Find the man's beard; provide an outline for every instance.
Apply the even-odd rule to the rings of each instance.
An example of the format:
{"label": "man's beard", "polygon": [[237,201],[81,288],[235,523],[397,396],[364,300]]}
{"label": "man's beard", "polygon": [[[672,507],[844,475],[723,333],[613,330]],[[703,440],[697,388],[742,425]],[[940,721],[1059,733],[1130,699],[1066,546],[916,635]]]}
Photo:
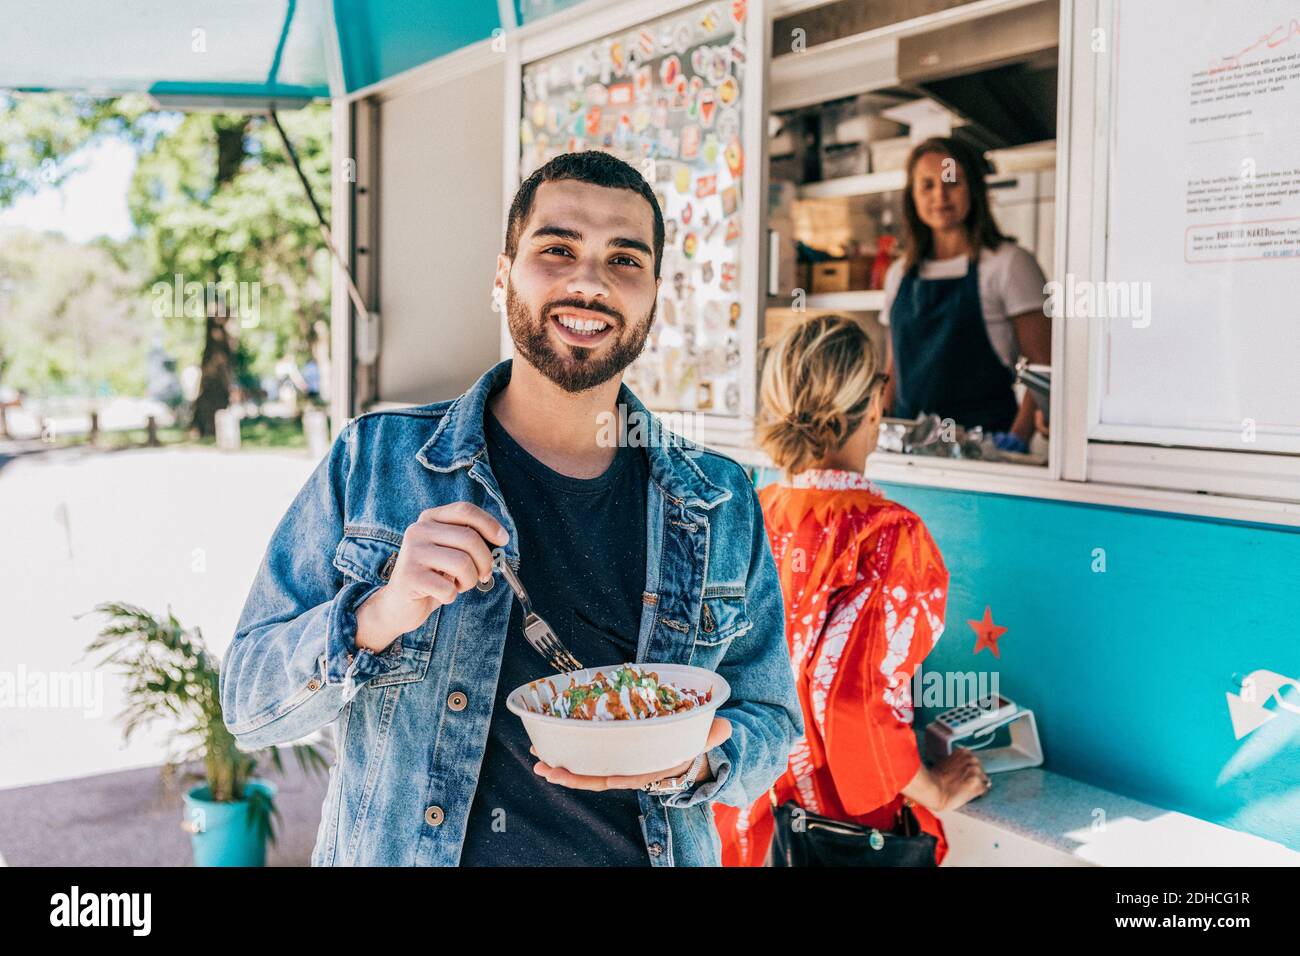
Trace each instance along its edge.
{"label": "man's beard", "polygon": [[[515,294],[513,289],[507,287],[506,298],[508,324],[515,347],[524,358],[547,378],[567,392],[578,393],[595,387],[618,375],[638,357],[643,349],[655,316],[657,298],[643,322],[630,326],[623,315],[609,308],[575,299],[553,301],[542,307],[540,316],[535,318]],[[567,307],[602,312],[611,317],[611,337],[618,336],[598,359],[593,349],[563,344],[566,355],[558,353],[548,330],[551,314]]]}

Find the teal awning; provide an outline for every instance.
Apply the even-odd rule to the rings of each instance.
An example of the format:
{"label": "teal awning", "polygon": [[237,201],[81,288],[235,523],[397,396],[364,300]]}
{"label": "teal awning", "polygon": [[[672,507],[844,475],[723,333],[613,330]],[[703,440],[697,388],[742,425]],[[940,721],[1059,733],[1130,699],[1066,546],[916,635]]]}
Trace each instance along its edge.
{"label": "teal awning", "polygon": [[491,36],[501,26],[497,0],[192,0],[42,0],[36,3],[7,4],[0,25],[0,88],[24,90],[78,90],[107,95],[146,91],[164,99],[221,102],[277,100],[280,104],[352,92]]}

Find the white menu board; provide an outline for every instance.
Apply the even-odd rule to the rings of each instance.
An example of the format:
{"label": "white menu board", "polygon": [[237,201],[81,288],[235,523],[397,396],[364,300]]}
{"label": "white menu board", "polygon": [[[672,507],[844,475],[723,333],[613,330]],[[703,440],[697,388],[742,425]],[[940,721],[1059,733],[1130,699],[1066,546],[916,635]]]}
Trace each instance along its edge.
{"label": "white menu board", "polygon": [[1241,450],[1300,452],[1300,4],[1292,0],[1252,0],[1247,4],[1210,0],[1119,0],[1113,40],[1112,119],[1105,287],[1090,289],[1065,283],[1067,314],[1100,316],[1104,322],[1099,418],[1092,437]]}
{"label": "white menu board", "polygon": [[649,408],[736,417],[742,410],[741,288],[742,178],[746,159],[741,127],[741,102],[748,54],[743,43],[747,0],[701,4],[524,66],[520,130],[520,180],[557,154],[587,149],[603,149],[631,163],[651,179],[665,220],[666,237],[656,318],[642,356],[626,371],[625,382]]}

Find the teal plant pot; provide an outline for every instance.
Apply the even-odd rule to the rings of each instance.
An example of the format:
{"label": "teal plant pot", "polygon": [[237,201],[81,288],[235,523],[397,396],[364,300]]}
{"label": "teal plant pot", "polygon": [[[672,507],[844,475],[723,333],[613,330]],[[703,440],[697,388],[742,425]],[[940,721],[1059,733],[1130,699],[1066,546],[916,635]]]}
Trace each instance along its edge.
{"label": "teal plant pot", "polygon": [[[211,791],[206,784],[191,789],[184,798],[185,819],[181,826],[190,833],[195,865],[202,867],[261,867],[265,865],[266,842],[265,830],[249,819],[249,803],[247,799],[231,802],[218,802],[211,800]],[[272,783],[262,780],[250,780],[245,785],[245,791],[256,789],[274,798],[276,790]]]}

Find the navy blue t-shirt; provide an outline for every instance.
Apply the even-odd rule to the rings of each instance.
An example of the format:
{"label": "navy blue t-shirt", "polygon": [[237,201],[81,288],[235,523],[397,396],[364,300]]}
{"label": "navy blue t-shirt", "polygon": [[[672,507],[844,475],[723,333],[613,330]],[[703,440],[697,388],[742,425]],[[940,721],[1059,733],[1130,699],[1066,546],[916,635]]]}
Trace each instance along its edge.
{"label": "navy blue t-shirt", "polygon": [[[585,667],[635,662],[646,573],[646,503],[648,464],[644,448],[621,446],[607,471],[594,479],[576,479],[551,470],[516,443],[487,408],[484,424],[490,466],[515,524],[521,563],[519,576],[536,610]],[[514,598],[483,762],[461,852],[461,865],[587,865],[610,866],[650,865],[639,821],[640,809],[636,790],[584,791],[553,785],[534,772],[529,739],[520,718],[508,711],[504,700],[517,686],[555,673],[523,637],[521,604]]]}

